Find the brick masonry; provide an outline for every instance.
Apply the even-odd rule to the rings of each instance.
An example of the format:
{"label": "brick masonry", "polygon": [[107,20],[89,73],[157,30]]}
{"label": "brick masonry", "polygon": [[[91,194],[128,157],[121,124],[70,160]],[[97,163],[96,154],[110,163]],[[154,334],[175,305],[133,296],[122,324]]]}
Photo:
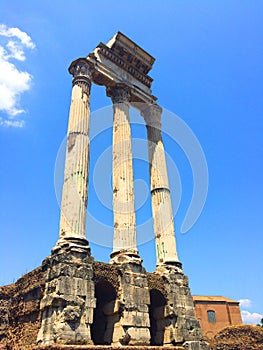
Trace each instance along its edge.
{"label": "brick masonry", "polygon": [[[238,302],[227,298],[221,297],[203,297],[194,296],[194,301],[196,318],[199,320],[203,334],[206,338],[210,339],[214,337],[216,334],[227,326],[240,325],[242,324],[242,320],[239,306]],[[208,317],[208,311],[213,311],[215,317],[213,322],[209,322]]]}

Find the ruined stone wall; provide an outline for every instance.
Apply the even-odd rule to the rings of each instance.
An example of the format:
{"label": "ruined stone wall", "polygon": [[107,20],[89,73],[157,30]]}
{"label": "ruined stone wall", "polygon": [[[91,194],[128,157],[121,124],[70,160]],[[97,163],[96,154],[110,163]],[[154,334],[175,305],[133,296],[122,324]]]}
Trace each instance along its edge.
{"label": "ruined stone wall", "polygon": [[[40,302],[43,296],[45,285],[46,277],[45,263],[42,266],[24,275],[15,283],[11,285],[0,287],[0,350],[19,349],[33,349],[36,345],[37,336],[40,328]],[[95,285],[104,281],[111,285],[116,292],[116,300],[121,298],[120,289],[120,281],[118,267],[114,264],[110,264],[99,262],[94,262],[93,265],[94,276],[93,277]],[[169,300],[168,290],[164,278],[160,274],[154,273],[146,273],[149,291],[155,290],[164,297],[165,305]],[[43,346],[39,348],[56,350],[65,349],[85,349],[85,346],[79,347],[77,345],[71,346],[54,345],[49,344],[46,348]],[[141,349],[148,349],[148,346],[133,346],[132,350]],[[156,304],[157,309],[151,311],[159,313],[163,306]],[[157,323],[158,329],[158,323],[163,324],[163,318],[166,318],[165,312]],[[111,349],[111,346],[103,346],[103,349]],[[183,347],[177,346],[172,349],[184,349]],[[164,330],[158,332],[164,336]],[[130,346],[125,346],[125,349],[130,349]],[[101,348],[100,344],[95,349]],[[150,348],[155,350],[155,345]],[[90,350],[94,347],[89,347]]]}
{"label": "ruined stone wall", "polygon": [[116,266],[101,262],[95,262],[93,263],[94,273],[94,280],[95,284],[99,282],[99,281],[106,280],[115,288],[116,292],[118,291],[119,287],[118,273],[117,270]]}
{"label": "ruined stone wall", "polygon": [[184,348],[180,346],[163,347],[155,346],[118,346],[114,347],[110,346],[103,346],[97,345],[96,347],[94,346],[73,345],[72,345],[46,345],[38,347],[33,347],[32,350],[159,350],[163,349],[168,350],[184,350]]}
{"label": "ruined stone wall", "polygon": [[[46,273],[41,266],[34,270],[24,275],[13,284],[0,287],[0,349],[26,349],[32,347],[36,342],[37,336],[40,326],[40,302],[43,296],[45,285]],[[94,282],[96,283],[102,280],[107,280],[118,292],[119,288],[119,284],[116,266],[100,262],[94,262]],[[149,282],[150,286],[154,286],[161,291],[165,292],[160,276],[151,273],[147,273],[147,278]]]}
{"label": "ruined stone wall", "polygon": [[[43,270],[43,266],[42,266],[24,275],[13,284],[0,287],[0,349],[10,350],[11,349],[31,349],[36,343],[38,332],[40,328],[40,302],[43,296],[46,278],[46,270]],[[95,277],[95,281],[102,279],[106,277],[117,286],[117,276],[112,266],[102,263],[94,263]]]}
{"label": "ruined stone wall", "polygon": [[40,267],[22,276],[16,283],[6,286],[0,287],[0,349],[23,349],[35,343],[40,324],[40,301],[42,297],[45,284],[45,273],[43,272],[41,267]]}

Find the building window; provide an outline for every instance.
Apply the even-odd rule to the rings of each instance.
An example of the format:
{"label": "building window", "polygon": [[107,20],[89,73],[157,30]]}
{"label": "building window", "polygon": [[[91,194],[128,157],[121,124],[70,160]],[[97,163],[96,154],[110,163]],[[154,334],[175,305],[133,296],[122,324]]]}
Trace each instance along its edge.
{"label": "building window", "polygon": [[216,320],[215,311],[211,310],[208,310],[207,312],[208,318],[208,322],[216,322]]}

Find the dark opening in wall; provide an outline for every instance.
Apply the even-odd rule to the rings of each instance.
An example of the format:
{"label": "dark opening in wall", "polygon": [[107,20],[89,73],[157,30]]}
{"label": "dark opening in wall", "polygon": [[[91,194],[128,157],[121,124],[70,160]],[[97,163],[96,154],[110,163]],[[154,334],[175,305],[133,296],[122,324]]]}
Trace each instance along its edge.
{"label": "dark opening in wall", "polygon": [[153,289],[151,290],[150,291],[150,301],[151,303],[149,308],[150,324],[150,331],[151,337],[150,344],[153,345],[163,345],[164,338],[165,324],[164,312],[165,310],[166,300],[164,296],[159,290]]}
{"label": "dark opening in wall", "polygon": [[112,343],[112,339],[114,327],[114,323],[118,321],[119,317],[118,313],[114,312],[116,297],[117,296],[115,288],[108,281],[103,279],[98,281],[95,285],[95,296],[97,300],[94,315],[93,323],[91,327],[91,337],[95,345],[107,345]]}

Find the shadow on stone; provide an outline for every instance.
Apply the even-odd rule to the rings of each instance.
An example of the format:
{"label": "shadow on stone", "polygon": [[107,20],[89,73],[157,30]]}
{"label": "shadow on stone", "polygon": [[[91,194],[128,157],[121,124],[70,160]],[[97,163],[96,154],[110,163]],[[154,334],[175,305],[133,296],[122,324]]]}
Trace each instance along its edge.
{"label": "shadow on stone", "polygon": [[152,289],[150,292],[150,299],[151,303],[149,308],[150,324],[150,331],[151,337],[150,344],[153,345],[163,345],[164,339],[164,333],[165,329],[164,316],[166,301],[165,297],[163,295],[160,291],[156,289]]}
{"label": "shadow on stone", "polygon": [[119,315],[114,313],[116,298],[117,294],[115,288],[106,280],[101,280],[96,283],[95,288],[95,296],[97,301],[96,306],[94,313],[94,319],[93,323],[91,327],[91,337],[95,345],[102,345],[111,344],[113,335],[114,326],[115,322],[119,319]]}

